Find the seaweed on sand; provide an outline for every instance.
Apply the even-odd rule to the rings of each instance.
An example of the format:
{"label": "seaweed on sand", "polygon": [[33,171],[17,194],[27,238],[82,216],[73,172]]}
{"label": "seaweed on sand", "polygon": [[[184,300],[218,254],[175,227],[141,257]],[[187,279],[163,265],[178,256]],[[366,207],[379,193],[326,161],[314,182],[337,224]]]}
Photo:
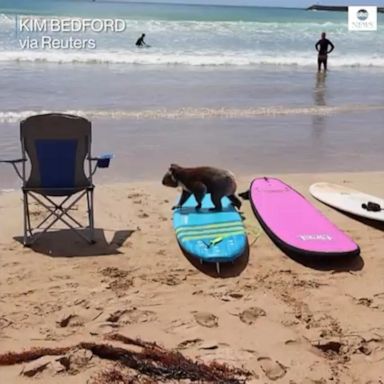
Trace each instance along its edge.
{"label": "seaweed on sand", "polygon": [[[117,362],[123,367],[129,368],[144,376],[148,379],[155,379],[154,383],[165,382],[173,380],[188,380],[201,383],[236,384],[246,383],[246,379],[250,377],[251,373],[242,369],[229,367],[228,365],[213,362],[209,364],[198,362],[184,356],[179,352],[168,350],[154,343],[147,342],[137,339],[132,339],[119,334],[106,335],[107,340],[141,348],[139,351],[108,344],[88,342],[83,342],[73,346],[57,348],[35,348],[18,353],[10,352],[0,355],[0,366],[17,364],[34,360],[46,355],[60,356],[77,349],[85,349],[102,359]],[[130,384],[135,379],[128,377],[124,378],[122,373],[114,369],[100,373],[99,383],[111,381],[113,377],[117,380],[120,375],[123,379],[119,382]]]}

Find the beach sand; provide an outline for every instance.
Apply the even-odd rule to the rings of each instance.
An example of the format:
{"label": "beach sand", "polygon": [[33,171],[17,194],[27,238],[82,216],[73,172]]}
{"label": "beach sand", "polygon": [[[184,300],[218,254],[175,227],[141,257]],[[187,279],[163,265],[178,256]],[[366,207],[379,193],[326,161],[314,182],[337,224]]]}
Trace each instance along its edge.
{"label": "beach sand", "polygon": [[[17,191],[0,195],[1,220],[0,225],[0,354],[12,351],[19,352],[32,347],[64,347],[86,341],[105,342],[105,335],[115,333],[156,343],[170,349],[177,349],[187,356],[207,362],[215,360],[251,370],[254,374],[249,383],[377,383],[384,381],[384,291],[383,226],[368,225],[320,204],[310,197],[312,202],[361,246],[361,257],[340,262],[303,264],[284,255],[260,228],[252,213],[248,202],[244,202],[245,223],[249,232],[250,253],[234,264],[222,266],[222,275],[217,277],[214,265],[201,265],[186,258],[177,245],[171,222],[171,207],[177,195],[175,190],[161,186],[160,181],[96,186],[95,209],[98,243],[90,247],[68,231],[53,232],[40,239],[32,249],[23,247],[20,242],[22,231],[22,214],[21,195]],[[67,370],[53,362],[34,370],[36,362],[0,367],[1,383],[87,383],[98,372],[115,364],[82,351],[74,368]],[[335,173],[331,174],[301,174],[279,175],[307,197],[309,185],[316,181],[336,182],[377,195],[383,195],[384,173]],[[251,177],[241,177],[239,191],[245,190]],[[39,216],[41,211],[34,209],[34,215]]]}

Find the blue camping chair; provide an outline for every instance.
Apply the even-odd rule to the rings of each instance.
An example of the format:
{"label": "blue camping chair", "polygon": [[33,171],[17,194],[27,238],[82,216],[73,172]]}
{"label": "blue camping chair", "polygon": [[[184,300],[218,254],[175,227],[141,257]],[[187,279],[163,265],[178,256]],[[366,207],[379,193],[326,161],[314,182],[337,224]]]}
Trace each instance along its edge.
{"label": "blue camping chair", "polygon": [[[20,133],[22,157],[14,160],[2,160],[0,163],[7,163],[11,164],[22,181],[24,213],[24,245],[31,245],[56,223],[60,221],[89,243],[94,243],[94,213],[93,194],[94,188],[92,177],[98,168],[108,168],[112,155],[106,155],[99,157],[91,157],[91,122],[84,118],[66,114],[52,113],[32,116],[22,121],[20,125]],[[87,228],[70,214],[71,209],[82,197],[86,198],[88,217],[88,235],[77,229]],[[29,197],[47,210],[48,215],[37,225],[32,229],[29,206]],[[30,170],[27,178],[27,168],[28,158],[30,162]]]}

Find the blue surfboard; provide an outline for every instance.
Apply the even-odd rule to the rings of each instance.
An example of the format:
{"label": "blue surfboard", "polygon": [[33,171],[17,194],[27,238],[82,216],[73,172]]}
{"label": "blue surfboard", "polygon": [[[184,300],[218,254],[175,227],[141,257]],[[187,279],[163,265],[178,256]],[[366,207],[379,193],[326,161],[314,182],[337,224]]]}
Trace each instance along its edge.
{"label": "blue surfboard", "polygon": [[176,234],[177,239],[182,249],[187,253],[203,262],[216,263],[218,274],[220,271],[220,263],[231,262],[238,258],[245,252],[247,245],[247,237],[241,216],[232,205],[228,198],[222,198],[222,211],[216,213],[208,210],[214,207],[209,194],[204,197],[202,204],[202,208],[198,211],[195,210],[197,203],[193,195],[189,198],[182,208],[175,209],[173,215],[173,224]]}

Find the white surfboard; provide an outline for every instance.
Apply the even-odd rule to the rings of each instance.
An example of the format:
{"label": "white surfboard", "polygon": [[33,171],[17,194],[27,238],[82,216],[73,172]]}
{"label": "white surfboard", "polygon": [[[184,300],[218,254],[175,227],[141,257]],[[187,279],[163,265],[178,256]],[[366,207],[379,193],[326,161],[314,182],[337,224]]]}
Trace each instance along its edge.
{"label": "white surfboard", "polygon": [[361,206],[370,202],[380,205],[383,210],[384,208],[384,199],[358,191],[352,189],[344,186],[330,183],[321,182],[319,183],[312,184],[309,189],[310,193],[318,200],[330,206],[343,211],[362,217],[373,220],[384,221],[384,210],[376,212],[367,210]]}

